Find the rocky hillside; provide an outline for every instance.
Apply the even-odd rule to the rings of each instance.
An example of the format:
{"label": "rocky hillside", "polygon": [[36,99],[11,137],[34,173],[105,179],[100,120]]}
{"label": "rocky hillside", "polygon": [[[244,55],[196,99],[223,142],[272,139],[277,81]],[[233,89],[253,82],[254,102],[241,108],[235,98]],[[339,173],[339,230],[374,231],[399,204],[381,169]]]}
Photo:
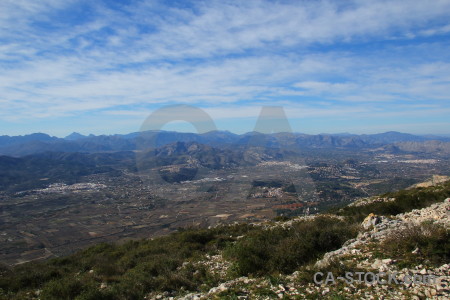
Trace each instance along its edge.
{"label": "rocky hillside", "polygon": [[67,257],[54,259],[45,262],[24,264],[12,268],[4,267],[0,268],[0,299],[448,299],[450,294],[450,181],[433,186],[402,191],[360,201],[355,205],[334,210],[332,213],[259,223],[221,225],[207,229],[186,229],[165,237],[138,241],[131,241],[121,245],[100,244]]}
{"label": "rocky hillside", "polygon": [[405,152],[424,153],[434,153],[438,155],[448,156],[450,153],[450,142],[434,141],[426,141],[424,142],[404,142],[396,143],[395,146],[400,150]]}
{"label": "rocky hillside", "polygon": [[[433,265],[430,249],[421,248],[420,239],[437,233],[433,230],[441,230],[444,238],[442,242],[446,243],[447,259],[450,252],[449,237],[448,231],[450,227],[450,197],[441,202],[434,204],[429,207],[390,217],[378,216],[371,214],[361,223],[361,230],[356,238],[347,240],[341,248],[327,253],[313,265],[309,265],[290,274],[273,277],[240,277],[230,280],[226,280],[226,274],[234,266],[221,255],[205,255],[204,259],[196,263],[196,267],[204,267],[210,272],[223,278],[224,282],[204,293],[192,293],[179,297],[171,297],[169,293],[148,295],[153,299],[231,299],[266,299],[270,298],[289,299],[415,299],[448,299],[450,292],[450,262],[441,264]],[[356,283],[357,278],[354,274],[355,283],[339,282],[335,284],[316,284],[313,279],[316,272],[321,272],[325,274],[332,271],[334,277],[345,276],[344,272],[371,274],[395,274],[392,284],[381,284],[377,281],[368,283]],[[417,240],[416,248],[409,253],[386,252],[385,246],[395,243],[409,242],[409,239]],[[279,222],[266,228],[270,230],[277,226],[290,227],[295,223],[307,219],[311,220],[316,217],[296,218],[288,222]],[[426,276],[430,278],[436,278],[435,282],[425,283],[420,282]],[[405,275],[411,277],[413,282],[404,282]],[[310,281],[308,284],[308,275],[312,275]],[[389,275],[385,275],[384,279],[389,280]],[[368,281],[372,281],[372,277],[368,276]],[[324,279],[326,275],[319,278]]]}

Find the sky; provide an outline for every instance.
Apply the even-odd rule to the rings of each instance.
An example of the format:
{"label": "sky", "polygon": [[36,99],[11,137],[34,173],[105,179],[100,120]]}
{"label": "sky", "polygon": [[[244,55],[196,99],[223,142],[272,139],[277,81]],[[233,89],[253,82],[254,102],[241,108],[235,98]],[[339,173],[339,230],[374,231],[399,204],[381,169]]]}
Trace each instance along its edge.
{"label": "sky", "polygon": [[[19,135],[41,132],[63,137],[75,131],[84,134],[107,134],[137,132],[150,114],[169,105],[183,104],[202,109],[212,118],[217,129],[240,133],[253,131],[262,107],[275,106],[284,108],[293,131],[313,134],[322,133],[378,133],[392,130],[417,134],[450,134],[450,0],[328,1],[226,1],[164,1],[0,0],[0,135]],[[193,126],[185,122],[171,122],[162,129],[194,132]]]}

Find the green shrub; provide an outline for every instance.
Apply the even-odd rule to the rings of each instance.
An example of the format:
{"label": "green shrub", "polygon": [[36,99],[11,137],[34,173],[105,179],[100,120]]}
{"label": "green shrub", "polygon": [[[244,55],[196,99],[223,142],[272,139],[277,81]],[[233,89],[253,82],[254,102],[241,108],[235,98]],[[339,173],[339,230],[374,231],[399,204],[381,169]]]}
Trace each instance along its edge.
{"label": "green shrub", "polygon": [[39,288],[43,284],[51,280],[56,279],[62,276],[62,272],[57,268],[51,265],[46,265],[45,263],[37,262],[31,262],[23,265],[19,265],[5,273],[0,276],[0,288],[2,288],[6,291],[10,291],[15,292],[25,288]]}
{"label": "green shrub", "polygon": [[392,232],[382,244],[376,249],[379,256],[386,256],[398,260],[399,267],[408,267],[419,264],[424,264],[429,266],[436,267],[446,263],[450,260],[450,231],[442,226],[426,222],[421,225],[412,225],[406,228]]}
{"label": "green shrub", "polygon": [[47,283],[44,287],[41,294],[41,298],[51,300],[55,299],[56,300],[61,300],[68,299],[66,300],[74,299],[83,292],[83,286],[81,282],[72,278],[65,277],[67,278],[57,279],[53,280]]}
{"label": "green shrub", "polygon": [[414,209],[421,209],[429,206],[434,203],[440,202],[449,197],[450,197],[450,180],[440,185],[426,188],[417,188],[390,193],[383,195],[383,197],[396,199],[394,201],[384,202],[376,202],[360,206],[349,206],[342,208],[336,212],[338,215],[347,216],[350,221],[357,222],[361,222],[368,214],[373,213],[379,215],[386,215],[384,216],[395,215],[411,211]]}
{"label": "green shrub", "polygon": [[320,216],[311,221],[304,221],[296,223],[290,228],[285,228],[279,227],[268,230],[261,229],[253,231],[226,250],[226,255],[235,261],[236,266],[235,269],[239,275],[250,275],[248,274],[261,275],[275,273],[288,273],[292,272],[301,266],[315,260],[326,252],[339,248],[347,240],[353,237],[357,234],[357,227],[335,218]]}
{"label": "green shrub", "polygon": [[[237,237],[254,230],[253,225],[243,224],[237,224],[209,229],[185,229],[167,236],[156,238],[152,240],[129,241],[121,245],[107,244],[99,244],[88,248],[66,257],[53,259],[43,262],[26,263],[12,268],[0,266],[0,296],[8,295],[7,299],[23,299],[28,294],[42,288],[42,299],[141,299],[150,292],[157,291],[196,290],[200,288],[207,289],[217,282],[217,278],[210,274],[204,269],[199,271],[194,268],[181,267],[184,262],[195,261],[204,256],[205,253],[214,253],[226,247],[236,241]],[[99,286],[103,282],[107,283],[108,288],[99,290]]]}

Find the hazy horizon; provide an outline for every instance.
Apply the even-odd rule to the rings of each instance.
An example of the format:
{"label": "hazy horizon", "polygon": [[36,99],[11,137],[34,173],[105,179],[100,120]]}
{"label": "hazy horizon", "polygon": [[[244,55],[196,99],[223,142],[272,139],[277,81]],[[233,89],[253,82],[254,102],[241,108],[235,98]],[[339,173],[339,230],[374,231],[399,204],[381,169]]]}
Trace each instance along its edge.
{"label": "hazy horizon", "polygon": [[[291,133],[295,134],[318,135],[357,135],[355,136],[364,135],[384,134],[394,132],[396,133],[407,134],[418,136],[427,136],[446,137],[450,137],[450,133],[446,134],[436,134],[432,133],[422,134],[416,134],[407,132],[393,131],[388,131],[368,133],[362,133],[340,132],[331,133],[327,132],[314,133],[291,131],[293,132],[273,132],[276,133]],[[15,135],[5,134],[0,134],[0,136],[8,136],[12,137],[17,136],[25,136],[35,134],[44,134],[48,135],[52,137],[62,138],[66,138],[72,134],[79,134],[86,137],[93,136],[101,136],[124,135],[136,133],[139,133],[139,131],[135,131],[122,133],[117,133],[105,134],[101,133],[97,134],[89,133],[83,133],[76,131],[72,131],[71,133],[64,135],[53,135],[46,132],[37,131],[28,133]],[[257,131],[248,131],[240,133],[227,130],[216,129],[205,133],[216,131],[221,132],[227,132],[238,135],[242,135],[247,134],[253,132],[259,132]],[[166,132],[186,133],[201,134],[205,134],[194,131],[167,130],[163,129],[159,131]]]}

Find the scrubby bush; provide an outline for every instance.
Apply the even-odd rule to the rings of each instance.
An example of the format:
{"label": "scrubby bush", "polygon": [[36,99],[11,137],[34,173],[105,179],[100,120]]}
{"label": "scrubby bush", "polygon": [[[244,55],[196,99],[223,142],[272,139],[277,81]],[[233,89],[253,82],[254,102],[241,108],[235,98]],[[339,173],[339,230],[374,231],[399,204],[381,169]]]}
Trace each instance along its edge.
{"label": "scrubby bush", "polygon": [[450,258],[450,231],[443,226],[431,223],[424,223],[420,225],[411,225],[406,228],[397,230],[391,233],[383,243],[377,247],[376,252],[379,256],[384,256],[396,259],[400,267],[408,267],[419,264],[423,264],[435,267],[449,262]]}
{"label": "scrubby bush", "polygon": [[353,237],[357,234],[357,227],[335,218],[321,216],[309,221],[295,222],[291,228],[276,227],[268,230],[261,229],[250,232],[248,235],[226,250],[227,256],[235,261],[235,270],[240,275],[247,275],[251,274],[260,275],[275,273],[291,273],[299,267],[317,259],[326,252],[339,248],[347,240]]}
{"label": "scrubby bush", "polygon": [[435,203],[440,202],[449,197],[450,197],[450,181],[449,181],[440,185],[426,188],[417,188],[390,193],[383,195],[383,197],[396,199],[394,201],[382,202],[375,202],[360,206],[349,206],[339,209],[336,213],[339,215],[346,216],[354,222],[361,222],[368,214],[373,213],[379,215],[386,215],[384,216],[395,215],[411,211],[414,209],[421,209]]}
{"label": "scrubby bush", "polygon": [[55,267],[50,264],[47,264],[39,262],[33,262],[17,266],[13,269],[2,272],[0,276],[0,288],[6,291],[16,292],[17,291],[24,288],[37,288],[41,286],[46,282],[50,281],[57,278],[61,277],[62,273],[59,268]]}
{"label": "scrubby bush", "polygon": [[67,278],[57,279],[53,280],[47,283],[42,291],[41,297],[44,299],[53,300],[66,300],[74,299],[81,294],[84,288],[80,281],[71,278],[65,277]]}
{"label": "scrubby bush", "polygon": [[[57,258],[42,262],[27,263],[13,268],[0,267],[0,299],[5,295],[10,295],[9,299],[23,299],[28,292],[33,293],[38,289],[42,290],[41,299],[141,299],[150,292],[158,291],[197,290],[204,284],[213,285],[217,283],[216,278],[203,269],[200,273],[196,268],[182,268],[183,262],[196,261],[206,253],[215,253],[238,239],[236,237],[254,230],[253,226],[245,224],[222,226],[211,229],[185,229],[167,236],[150,240],[130,241],[121,245],[109,244],[99,244],[63,258]],[[108,288],[100,289],[102,283],[106,284]]]}

